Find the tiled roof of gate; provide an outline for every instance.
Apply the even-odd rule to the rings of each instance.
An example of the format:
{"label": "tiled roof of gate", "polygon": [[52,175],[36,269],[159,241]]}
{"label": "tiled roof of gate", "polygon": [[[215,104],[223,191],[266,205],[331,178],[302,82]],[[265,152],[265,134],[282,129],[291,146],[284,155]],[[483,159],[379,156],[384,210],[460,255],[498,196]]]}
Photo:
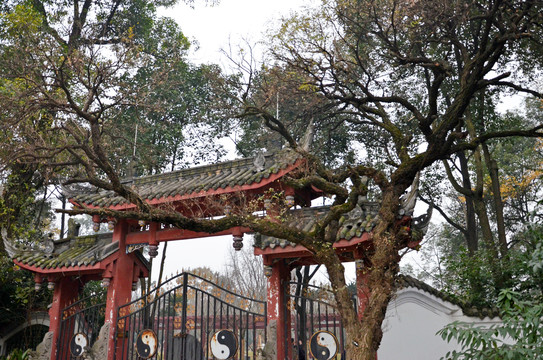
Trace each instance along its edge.
{"label": "tiled roof of gate", "polygon": [[[26,265],[37,267],[43,269],[51,269],[69,267],[74,267],[91,266],[105,259],[117,251],[119,246],[119,242],[112,242],[112,233],[107,234],[102,234],[77,237],[72,239],[48,240],[52,246],[48,249],[44,246],[32,246],[18,245],[10,243],[7,249],[13,259],[18,261]],[[4,240],[5,245],[7,240]]]}
{"label": "tiled roof of gate", "polygon": [[[258,183],[295,163],[301,156],[297,153],[287,148],[274,153],[262,154],[255,157],[241,159],[165,173],[135,178],[128,182],[147,201],[183,195],[190,195],[213,190],[230,188]],[[110,191],[99,190],[92,188],[74,188],[65,190],[67,197],[78,203],[100,207],[104,207],[128,204],[126,200]]]}
{"label": "tiled roof of gate", "polygon": [[[340,228],[337,234],[336,241],[343,240],[350,240],[353,238],[360,238],[365,232],[371,232],[378,221],[379,202],[362,202],[351,211],[339,219]],[[309,231],[313,230],[317,221],[325,216],[329,212],[330,206],[323,206],[321,207],[304,208],[290,211],[286,216],[285,223],[298,229],[298,230]],[[294,247],[298,245],[286,240],[268,236],[261,235],[257,235],[255,239],[255,247],[262,249],[271,248],[273,249],[277,247],[285,248],[289,246]]]}

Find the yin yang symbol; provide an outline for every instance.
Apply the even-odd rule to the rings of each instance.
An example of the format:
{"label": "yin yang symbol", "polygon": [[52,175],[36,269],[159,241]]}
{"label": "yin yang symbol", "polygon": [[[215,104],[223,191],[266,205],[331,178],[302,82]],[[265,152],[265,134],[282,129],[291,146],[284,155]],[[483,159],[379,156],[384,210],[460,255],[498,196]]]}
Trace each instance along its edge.
{"label": "yin yang symbol", "polygon": [[210,347],[212,355],[217,359],[222,360],[226,360],[230,359],[234,357],[237,351],[237,339],[235,335],[232,331],[228,330],[221,330],[212,335],[210,342]]}
{"label": "yin yang symbol", "polygon": [[85,347],[89,346],[88,345],[88,339],[86,335],[82,333],[76,333],[72,338],[69,345],[70,351],[73,357],[78,357],[82,356],[85,351]]}
{"label": "yin yang symbol", "polygon": [[136,350],[138,354],[142,358],[147,359],[155,355],[157,348],[157,339],[156,335],[153,330],[147,329],[141,331],[138,335],[136,342]]}
{"label": "yin yang symbol", "polygon": [[331,333],[327,331],[322,330],[315,333],[310,340],[310,350],[313,357],[318,360],[330,360],[334,358],[337,354],[339,345],[336,337]]}

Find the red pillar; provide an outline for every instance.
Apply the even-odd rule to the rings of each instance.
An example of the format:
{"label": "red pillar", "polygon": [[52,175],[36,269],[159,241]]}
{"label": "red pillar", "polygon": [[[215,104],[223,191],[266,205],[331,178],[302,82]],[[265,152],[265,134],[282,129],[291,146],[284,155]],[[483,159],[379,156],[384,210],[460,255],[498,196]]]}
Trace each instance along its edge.
{"label": "red pillar", "polygon": [[[132,283],[134,276],[134,262],[130,254],[126,254],[126,243],[125,241],[128,227],[126,222],[121,220],[115,225],[112,242],[119,241],[118,257],[113,266],[110,283],[108,289],[106,307],[105,321],[110,322],[110,332],[108,346],[108,359],[113,359],[115,350],[115,336],[117,324],[117,315],[118,307],[131,301]],[[119,341],[118,348],[123,344]]]}
{"label": "red pillar", "polygon": [[368,275],[366,267],[364,260],[360,259],[356,261],[356,275],[357,295],[358,301],[357,308],[358,318],[362,319],[365,309],[368,303],[370,294],[368,284]]}
{"label": "red pillar", "polygon": [[56,360],[60,327],[60,323],[62,319],[62,310],[74,302],[75,302],[78,296],[81,285],[79,281],[69,277],[63,277],[56,281],[55,284],[52,303],[49,312],[50,323],[49,330],[54,333],[52,341],[51,358]]}
{"label": "red pillar", "polygon": [[[272,265],[272,273],[267,282],[267,316],[268,324],[272,321],[276,321],[277,357],[278,360],[291,358],[292,350],[290,346],[285,349],[285,343],[288,336],[288,344],[290,344],[290,314],[285,303],[285,291],[290,279],[290,269],[281,261]],[[286,332],[286,328],[289,332]]]}

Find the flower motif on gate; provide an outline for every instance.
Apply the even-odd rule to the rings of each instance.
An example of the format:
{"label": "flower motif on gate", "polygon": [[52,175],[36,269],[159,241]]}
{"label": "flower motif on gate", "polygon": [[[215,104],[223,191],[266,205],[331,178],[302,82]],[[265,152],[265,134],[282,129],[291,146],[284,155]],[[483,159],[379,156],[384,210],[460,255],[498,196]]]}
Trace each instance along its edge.
{"label": "flower motif on gate", "polygon": [[295,300],[291,298],[290,300],[289,298],[288,305],[287,303],[288,308],[290,311],[294,311],[296,306],[296,304]]}
{"label": "flower motif on gate", "polygon": [[181,317],[177,316],[175,316],[174,319],[174,329],[179,330],[181,327],[182,320]]}

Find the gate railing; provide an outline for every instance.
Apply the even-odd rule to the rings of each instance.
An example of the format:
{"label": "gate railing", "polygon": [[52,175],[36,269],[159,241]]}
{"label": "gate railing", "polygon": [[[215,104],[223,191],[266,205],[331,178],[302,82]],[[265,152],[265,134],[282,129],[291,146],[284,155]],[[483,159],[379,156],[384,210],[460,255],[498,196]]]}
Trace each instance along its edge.
{"label": "gate railing", "polygon": [[80,359],[83,352],[86,351],[85,347],[90,348],[97,339],[100,329],[104,323],[105,313],[105,303],[96,303],[95,297],[91,296],[80,300],[63,309],[60,323],[60,327],[57,350],[57,360],[65,360]]}
{"label": "gate railing", "polygon": [[119,307],[116,331],[116,359],[120,360],[145,358],[166,360],[181,359],[192,359],[196,360],[212,358],[213,350],[211,343],[218,341],[215,346],[221,346],[221,340],[216,340],[215,334],[222,330],[228,330],[235,338],[235,350],[232,346],[220,349],[236,354],[231,359],[255,359],[257,349],[263,346],[266,338],[266,302],[239,295],[204,278],[188,273],[183,273],[162,283],[145,296]]}
{"label": "gate railing", "polygon": [[[290,313],[290,321],[285,321],[285,348],[293,350],[293,358],[297,359],[297,351],[303,351],[307,359],[312,359],[316,358],[316,352],[315,347],[312,348],[311,340],[317,333],[322,332],[327,333],[326,337],[336,341],[336,358],[329,354],[325,358],[346,359],[345,350],[345,331],[331,290],[325,288],[307,284],[304,285],[297,282],[288,282],[285,293],[286,299],[285,303]],[[356,303],[356,299],[353,297],[353,307]],[[314,340],[313,347],[321,344],[315,344]],[[328,351],[334,351],[331,347]]]}

